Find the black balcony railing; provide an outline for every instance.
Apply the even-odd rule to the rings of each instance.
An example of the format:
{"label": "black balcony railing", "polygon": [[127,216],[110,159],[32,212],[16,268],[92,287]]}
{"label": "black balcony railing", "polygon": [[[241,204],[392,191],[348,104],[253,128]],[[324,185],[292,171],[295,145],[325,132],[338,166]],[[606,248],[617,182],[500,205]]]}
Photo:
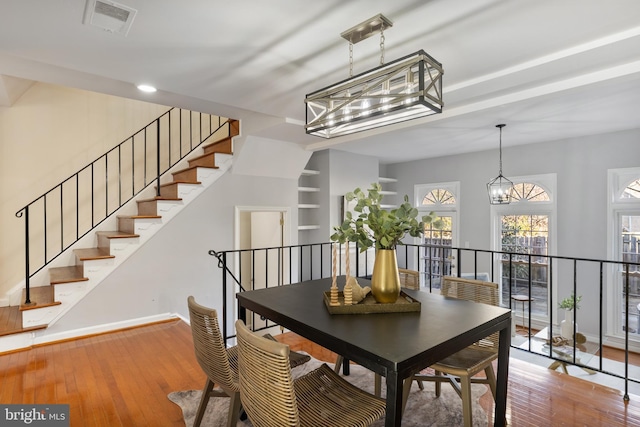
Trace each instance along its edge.
{"label": "black balcony railing", "polygon": [[[524,351],[542,355],[562,365],[571,365],[617,377],[624,381],[624,398],[629,399],[629,382],[640,384],[640,374],[629,375],[629,354],[631,342],[640,342],[640,335],[631,326],[636,320],[640,327],[640,313],[629,308],[640,305],[640,296],[631,292],[639,263],[545,255],[533,255],[496,251],[430,245],[402,245],[397,248],[398,267],[420,271],[422,291],[439,292],[441,276],[448,275],[494,281],[502,285],[501,305],[514,310],[514,318],[521,328],[520,340],[512,340],[512,346]],[[259,288],[285,285],[315,279],[330,277],[333,269],[331,243],[314,244],[208,253],[218,258],[218,265],[222,270],[221,283],[223,307],[222,323],[225,339],[232,339],[235,335],[229,328],[237,318],[246,319],[247,313],[235,303],[235,293]],[[535,339],[531,337],[547,328],[555,334],[560,322],[556,313],[561,291],[563,297],[572,293],[583,297],[582,304],[588,304],[591,309],[584,313],[577,310],[572,311],[573,322],[580,324],[580,334],[588,338],[589,350],[585,350],[575,329],[569,344],[554,344],[553,340],[543,343],[544,351],[532,345]],[[617,281],[623,306],[617,335],[624,358],[622,369],[613,368],[604,358],[606,286],[615,286],[610,281]],[[360,252],[356,247],[351,256],[351,272],[357,277],[370,277],[374,260],[373,251]],[[248,323],[256,330],[277,326],[266,319],[252,317]],[[515,308],[515,294],[525,294],[534,298]],[[337,271],[344,275],[343,257],[339,256]],[[532,272],[541,268],[546,270],[546,279],[542,280],[539,272]],[[537,300],[539,311],[532,310]],[[564,283],[562,289],[558,289],[557,283]],[[520,275],[516,281],[515,272]]]}
{"label": "black balcony railing", "polygon": [[231,136],[230,120],[215,116],[176,108],[172,108],[98,158],[46,192],[16,212],[16,217],[25,219],[25,267],[26,305],[30,304],[30,279],[70,247],[117,211],[121,207],[151,185],[156,185],[156,195],[160,194],[161,178],[176,164],[209,138]]}

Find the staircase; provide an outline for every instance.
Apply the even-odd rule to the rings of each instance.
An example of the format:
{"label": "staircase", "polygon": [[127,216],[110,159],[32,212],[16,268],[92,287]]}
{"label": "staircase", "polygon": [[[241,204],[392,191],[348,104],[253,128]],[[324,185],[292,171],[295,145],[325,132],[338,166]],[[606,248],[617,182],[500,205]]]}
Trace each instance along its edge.
{"label": "staircase", "polygon": [[[28,346],[28,336],[30,332],[44,329],[53,324],[148,240],[165,224],[228,170],[232,162],[232,137],[239,135],[239,122],[230,118],[228,136],[216,141],[203,143],[200,147],[175,165],[170,172],[172,179],[158,187],[151,185],[137,196],[118,209],[117,213],[101,223],[79,240],[30,279],[29,299],[24,289],[13,298],[10,306],[0,308],[0,351]],[[5,338],[11,338],[13,343],[6,345],[1,344]]]}

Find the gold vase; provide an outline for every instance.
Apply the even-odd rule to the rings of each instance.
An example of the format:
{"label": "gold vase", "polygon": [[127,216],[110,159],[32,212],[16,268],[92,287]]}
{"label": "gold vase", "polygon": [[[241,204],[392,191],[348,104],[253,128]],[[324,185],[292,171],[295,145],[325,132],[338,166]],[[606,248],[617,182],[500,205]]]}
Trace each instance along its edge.
{"label": "gold vase", "polygon": [[374,298],[378,303],[395,303],[399,296],[401,287],[400,282],[396,255],[396,251],[391,249],[378,249],[376,255],[371,282],[371,291]]}

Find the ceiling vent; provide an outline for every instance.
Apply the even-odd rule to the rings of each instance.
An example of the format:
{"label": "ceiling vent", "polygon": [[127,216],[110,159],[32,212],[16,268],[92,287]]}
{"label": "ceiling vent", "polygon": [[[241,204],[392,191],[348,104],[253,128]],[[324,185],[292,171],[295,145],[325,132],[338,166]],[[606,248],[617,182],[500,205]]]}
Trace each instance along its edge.
{"label": "ceiling vent", "polygon": [[126,36],[128,33],[137,11],[130,7],[114,2],[106,0],[87,0],[84,19],[83,23],[87,25],[92,25],[111,33],[116,33]]}

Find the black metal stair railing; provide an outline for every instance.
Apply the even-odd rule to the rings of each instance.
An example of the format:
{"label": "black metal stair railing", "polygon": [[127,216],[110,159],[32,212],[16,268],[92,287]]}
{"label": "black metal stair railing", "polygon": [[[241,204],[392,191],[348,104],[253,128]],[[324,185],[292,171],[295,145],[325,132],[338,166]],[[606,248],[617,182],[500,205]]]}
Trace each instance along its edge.
{"label": "black metal stair railing", "polygon": [[232,136],[231,120],[220,117],[171,107],[166,112],[101,156],[26,205],[14,214],[19,218],[25,217],[25,284],[26,290],[25,305],[30,305],[30,279],[83,237],[115,213],[124,205],[152,185],[156,186],[156,196],[160,195],[161,178],[177,163],[210,138],[220,139]]}
{"label": "black metal stair railing", "polygon": [[[396,248],[398,267],[417,270],[421,276],[422,290],[426,292],[439,292],[440,280],[444,274],[501,283],[501,305],[514,310],[514,322],[520,322],[521,330],[520,341],[512,340],[512,347],[529,353],[546,357],[556,363],[576,366],[590,371],[603,373],[624,382],[624,399],[629,400],[629,383],[640,384],[639,372],[630,373],[629,354],[632,343],[640,345],[640,262],[606,260],[473,249],[431,244],[418,245],[406,244]],[[223,251],[209,251],[210,255],[215,256],[222,273],[220,280],[222,296],[222,326],[225,340],[233,339],[234,316],[246,318],[246,312],[238,306],[233,308],[235,293],[258,288],[278,286],[331,277],[333,269],[331,243],[321,243],[278,247]],[[572,311],[573,325],[583,321],[587,324],[579,327],[592,346],[589,360],[581,360],[578,354],[586,354],[589,350],[579,351],[577,328],[573,330],[573,339],[567,344],[556,344],[550,339],[543,351],[532,348],[533,340],[540,340],[535,334],[544,334],[542,330],[554,331],[561,323],[555,314],[561,293],[583,296],[594,309],[587,312]],[[617,274],[619,281],[618,297],[625,308],[620,315],[619,335],[614,334],[619,341],[618,348],[624,352],[622,367],[615,367],[606,356],[607,322],[605,318],[606,288]],[[351,269],[356,277],[370,278],[374,257],[367,252],[361,253],[356,246]],[[254,330],[266,329],[278,325],[264,318],[257,318],[254,313],[248,320]],[[515,310],[513,296],[519,293],[536,297],[526,301],[527,316],[523,305],[521,317]],[[568,345],[571,349],[568,355],[555,352],[554,347]],[[533,269],[544,269],[545,283],[541,284]],[[344,272],[342,253],[337,260],[336,271]],[[559,290],[558,282],[568,284]],[[631,327],[637,319],[638,330]]]}

